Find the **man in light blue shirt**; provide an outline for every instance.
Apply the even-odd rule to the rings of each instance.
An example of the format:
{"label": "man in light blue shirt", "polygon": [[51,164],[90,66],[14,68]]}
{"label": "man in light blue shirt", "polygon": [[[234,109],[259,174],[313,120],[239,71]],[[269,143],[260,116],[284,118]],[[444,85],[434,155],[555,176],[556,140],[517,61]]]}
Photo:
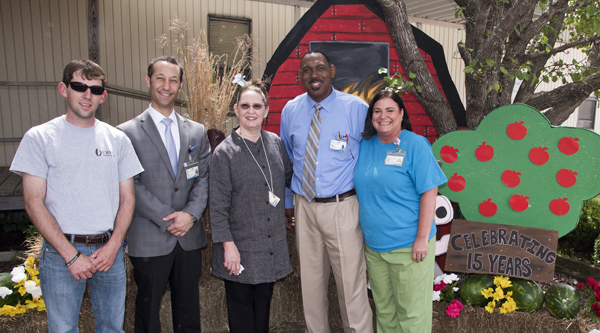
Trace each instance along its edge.
{"label": "man in light blue shirt", "polygon": [[[307,332],[329,332],[327,287],[331,268],[335,276],[342,320],[345,332],[372,332],[372,313],[368,302],[366,282],[363,235],[359,223],[358,204],[353,182],[355,164],[358,158],[360,142],[368,107],[360,98],[333,89],[332,80],[335,76],[335,67],[326,55],[318,51],[309,51],[302,59],[300,72],[302,83],[307,92],[287,103],[282,112],[281,123],[281,136],[294,166],[294,173],[291,188],[286,194],[285,202],[288,227],[294,226],[293,213],[293,195],[295,194],[296,222],[296,241],[300,262],[303,303]],[[315,141],[315,151],[308,153],[316,155],[316,161],[308,168],[312,171],[309,177],[314,183],[307,183],[307,167],[305,157],[309,140],[309,130]],[[310,124],[318,107],[320,123],[315,130],[315,124]],[[320,132],[315,139],[314,132]]]}

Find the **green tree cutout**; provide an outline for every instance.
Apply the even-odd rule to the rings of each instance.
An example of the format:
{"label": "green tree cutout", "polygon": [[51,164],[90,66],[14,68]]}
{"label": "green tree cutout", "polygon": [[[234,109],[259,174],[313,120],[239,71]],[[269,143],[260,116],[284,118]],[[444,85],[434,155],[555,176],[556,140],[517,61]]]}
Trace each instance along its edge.
{"label": "green tree cutout", "polygon": [[559,237],[564,236],[576,227],[584,200],[589,199],[600,193],[600,135],[586,129],[551,126],[549,120],[535,108],[522,104],[514,104],[498,108],[483,119],[476,130],[464,130],[452,132],[442,136],[432,146],[434,156],[442,162],[442,170],[450,181],[439,188],[440,193],[459,204],[466,220],[559,230]]}

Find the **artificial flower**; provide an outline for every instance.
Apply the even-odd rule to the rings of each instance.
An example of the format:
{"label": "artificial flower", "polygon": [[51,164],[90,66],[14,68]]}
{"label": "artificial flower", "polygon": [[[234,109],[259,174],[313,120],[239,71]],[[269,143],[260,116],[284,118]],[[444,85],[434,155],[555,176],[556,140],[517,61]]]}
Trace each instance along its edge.
{"label": "artificial flower", "polygon": [[585,287],[585,284],[581,282],[577,283],[577,288],[581,291],[583,291]]}
{"label": "artificial flower", "polygon": [[32,267],[34,267],[35,258],[31,256],[27,258],[25,263],[24,264],[27,268],[27,266]]}
{"label": "artificial flower", "polygon": [[16,283],[18,283],[26,279],[27,277],[25,273],[25,268],[22,266],[18,266],[14,268],[13,268],[11,272],[12,277],[11,280],[12,281]]}
{"label": "artificial flower", "polygon": [[489,312],[490,313],[492,313],[495,307],[495,301],[491,301],[491,303],[490,301],[486,307],[485,305],[485,310]]}
{"label": "artificial flower", "polygon": [[503,314],[514,312],[517,308],[516,303],[514,302],[515,301],[511,299],[503,303],[502,307],[500,309],[500,313]]}
{"label": "artificial flower", "polygon": [[509,278],[510,277],[502,276],[496,276],[494,279],[494,284],[499,287],[504,288],[506,288],[512,286],[512,284]]}
{"label": "artificial flower", "polygon": [[34,298],[31,300],[27,300],[26,302],[26,306],[28,309],[32,309],[35,308],[39,311],[45,311],[46,309],[45,303],[43,300],[36,297],[32,297]]}
{"label": "artificial flower", "polygon": [[507,298],[512,296],[513,295],[513,291],[510,291],[505,294],[505,295]]}
{"label": "artificial flower", "polygon": [[440,291],[444,289],[445,288],[447,284],[442,281],[442,282],[439,283],[434,285],[434,291]]}
{"label": "artificial flower", "polygon": [[458,292],[459,288],[460,287],[454,287],[452,288],[454,292]]}
{"label": "artificial flower", "polygon": [[599,303],[595,303],[591,305],[591,309],[595,311],[600,311],[600,305]]}
{"label": "artificial flower", "polygon": [[0,297],[3,299],[7,296],[12,294],[13,292],[13,291],[6,287],[0,287]]}
{"label": "artificial flower", "polygon": [[594,290],[596,288],[597,284],[596,280],[592,277],[588,277],[586,280],[586,282],[590,289]]}
{"label": "artificial flower", "polygon": [[450,284],[455,281],[459,281],[459,279],[457,275],[453,273],[448,275],[444,274],[442,275],[443,279],[443,282],[446,284]]}
{"label": "artificial flower", "polygon": [[600,302],[600,291],[596,291],[595,293],[594,291],[594,294],[596,301]]}
{"label": "artificial flower", "polygon": [[18,314],[21,314],[26,312],[26,307],[19,305],[15,306],[5,305],[0,309],[0,314],[3,315],[9,315],[13,317]]}
{"label": "artificial flower", "polygon": [[494,290],[491,288],[487,288],[489,289],[485,289],[481,290],[481,294],[485,297],[488,298],[493,297],[494,293]]}
{"label": "artificial flower", "polygon": [[494,294],[493,295],[494,301],[498,301],[504,298],[504,292],[502,288],[501,287],[497,287]]}
{"label": "artificial flower", "polygon": [[39,270],[35,268],[32,266],[25,266],[25,269],[29,275],[30,276],[34,276],[39,275]]}
{"label": "artificial flower", "polygon": [[457,300],[453,300],[455,301],[452,301],[445,311],[448,316],[455,318],[459,316],[461,309],[462,311],[463,305]]}
{"label": "artificial flower", "polygon": [[243,87],[246,85],[246,81],[244,80],[246,76],[241,74],[242,73],[239,73],[234,76],[234,80],[231,82],[234,84],[236,83],[242,87]]}
{"label": "artificial flower", "polygon": [[440,301],[440,295],[441,291],[433,291],[433,301]]}
{"label": "artificial flower", "polygon": [[40,286],[37,285],[36,282],[30,280],[26,282],[25,283],[25,288],[28,293],[32,295],[32,297],[38,298],[42,296],[42,294]]}

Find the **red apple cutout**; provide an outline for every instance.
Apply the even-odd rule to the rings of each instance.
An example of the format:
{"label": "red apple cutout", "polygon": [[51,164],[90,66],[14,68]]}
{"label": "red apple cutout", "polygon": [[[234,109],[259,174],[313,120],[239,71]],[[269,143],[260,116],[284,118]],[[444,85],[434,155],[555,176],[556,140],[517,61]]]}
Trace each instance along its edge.
{"label": "red apple cutout", "polygon": [[535,147],[537,148],[532,148],[529,153],[529,158],[531,162],[537,165],[542,165],[546,163],[549,159],[549,155],[547,151],[549,147]]}
{"label": "red apple cutout", "polygon": [[450,178],[448,182],[448,186],[452,191],[457,192],[461,191],[465,188],[466,182],[464,177],[460,176],[456,173]]}
{"label": "red apple cutout", "polygon": [[568,137],[564,137],[559,140],[558,147],[561,152],[566,155],[572,155],[578,152],[579,148],[579,143],[576,141],[579,141],[579,138]]}
{"label": "red apple cutout", "polygon": [[519,185],[521,180],[519,176],[522,174],[513,170],[506,170],[502,173],[501,177],[503,184],[510,188],[513,188]]}
{"label": "red apple cutout", "polygon": [[520,140],[524,138],[526,136],[527,132],[527,127],[523,126],[524,121],[519,121],[521,122],[510,123],[512,124],[508,125],[506,130],[509,137],[514,140]]}
{"label": "red apple cutout", "polygon": [[556,179],[559,184],[564,187],[570,187],[576,184],[577,180],[576,174],[577,175],[579,174],[569,169],[560,169],[556,176]]}
{"label": "red apple cutout", "polygon": [[475,155],[477,159],[483,162],[488,161],[493,158],[494,154],[494,149],[491,145],[486,145],[486,141],[484,141],[475,151]]}
{"label": "red apple cutout", "polygon": [[457,152],[459,152],[459,150],[447,145],[440,150],[440,155],[443,160],[447,163],[452,163],[456,161],[458,156],[457,157]]}
{"label": "red apple cutout", "polygon": [[549,206],[552,213],[553,213],[560,216],[564,215],[568,213],[570,209],[570,204],[566,202],[569,198],[559,198],[551,201]]}
{"label": "red apple cutout", "polygon": [[529,207],[529,205],[528,201],[529,197],[524,195],[514,194],[510,199],[509,203],[511,208],[517,212],[521,212],[525,210]]}
{"label": "red apple cutout", "polygon": [[479,204],[478,209],[482,216],[490,217],[496,214],[497,210],[497,206],[494,202],[493,203],[491,198],[489,198],[483,202]]}

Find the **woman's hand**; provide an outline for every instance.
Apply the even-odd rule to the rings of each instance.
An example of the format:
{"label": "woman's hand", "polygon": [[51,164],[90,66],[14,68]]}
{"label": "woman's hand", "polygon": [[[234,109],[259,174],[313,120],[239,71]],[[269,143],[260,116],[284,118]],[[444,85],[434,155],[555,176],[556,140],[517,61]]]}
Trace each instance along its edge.
{"label": "woman's hand", "polygon": [[424,261],[428,253],[428,241],[426,240],[418,239],[418,238],[413,242],[413,247],[412,260],[418,263]]}
{"label": "woman's hand", "polygon": [[240,268],[241,267],[240,262],[241,260],[239,252],[236,246],[233,241],[223,243],[224,249],[224,267],[229,271],[229,275],[235,275],[239,274]]}

